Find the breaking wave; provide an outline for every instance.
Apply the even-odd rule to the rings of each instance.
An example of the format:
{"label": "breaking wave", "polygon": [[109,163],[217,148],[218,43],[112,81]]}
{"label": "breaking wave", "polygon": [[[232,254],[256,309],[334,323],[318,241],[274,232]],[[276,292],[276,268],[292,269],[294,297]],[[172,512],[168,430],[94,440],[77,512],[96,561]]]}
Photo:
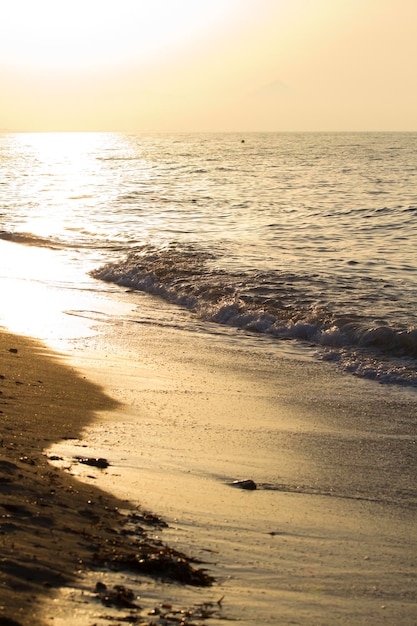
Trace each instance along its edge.
{"label": "breaking wave", "polygon": [[394,327],[380,320],[351,311],[347,312],[317,297],[317,293],[325,293],[326,287],[323,277],[294,275],[281,271],[231,273],[222,269],[211,254],[190,247],[185,248],[169,244],[161,248],[146,245],[121,260],[104,265],[91,273],[95,278],[159,296],[171,303],[187,308],[201,319],[242,329],[249,332],[265,334],[281,339],[294,339],[318,347],[320,358],[338,363],[347,371],[359,376],[370,378],[386,383],[417,385],[416,361],[417,357],[417,328]]}

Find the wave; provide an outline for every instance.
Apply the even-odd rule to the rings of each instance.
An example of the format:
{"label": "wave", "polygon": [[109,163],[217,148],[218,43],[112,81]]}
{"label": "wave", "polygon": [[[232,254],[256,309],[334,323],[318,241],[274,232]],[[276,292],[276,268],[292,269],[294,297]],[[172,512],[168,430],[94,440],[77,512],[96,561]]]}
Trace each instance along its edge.
{"label": "wave", "polygon": [[303,341],[320,348],[320,358],[340,363],[344,369],[356,375],[374,379],[386,383],[417,385],[416,361],[417,357],[417,328],[395,328],[386,323],[376,321],[358,313],[346,314],[327,304],[317,303],[317,294],[325,288],[322,277],[297,275],[279,271],[259,272],[251,271],[231,273],[218,266],[214,256],[199,249],[167,245],[160,247],[147,245],[139,248],[124,259],[109,263],[90,273],[95,278],[159,296],[170,302],[186,308],[203,320],[235,327],[249,332],[269,335],[277,338]]}
{"label": "wave", "polygon": [[45,247],[51,249],[58,249],[62,248],[66,246],[57,240],[50,238],[42,237],[31,233],[21,232],[0,231],[0,239],[1,239],[15,243],[37,247]]}
{"label": "wave", "polygon": [[44,237],[28,232],[6,231],[4,230],[0,232],[0,239],[18,244],[55,250],[75,249],[79,250],[94,251],[100,250],[109,252],[118,252],[125,249],[125,242],[120,242],[115,238],[112,240],[91,232],[78,230],[77,237],[72,236],[66,239],[60,239],[52,236]]}

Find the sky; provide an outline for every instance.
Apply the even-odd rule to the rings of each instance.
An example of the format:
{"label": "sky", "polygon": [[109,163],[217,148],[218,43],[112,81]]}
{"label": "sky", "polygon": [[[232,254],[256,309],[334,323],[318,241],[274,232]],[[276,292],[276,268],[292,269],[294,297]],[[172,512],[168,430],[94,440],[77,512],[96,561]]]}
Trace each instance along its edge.
{"label": "sky", "polygon": [[0,131],[158,131],[179,132],[234,131],[417,131],[417,0],[59,0],[2,0],[0,30]]}

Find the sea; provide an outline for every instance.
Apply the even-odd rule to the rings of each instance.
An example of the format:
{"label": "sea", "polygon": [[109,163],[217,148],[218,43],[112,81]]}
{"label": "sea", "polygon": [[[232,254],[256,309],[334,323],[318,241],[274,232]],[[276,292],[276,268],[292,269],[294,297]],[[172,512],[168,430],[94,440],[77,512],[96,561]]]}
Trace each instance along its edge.
{"label": "sea", "polygon": [[[415,578],[416,512],[417,302],[417,133],[36,133],[0,134],[0,326],[37,339],[64,356],[90,380],[101,385],[121,406],[87,426],[80,440],[59,442],[45,454],[82,479],[163,517],[168,524],[161,539],[202,561],[218,581],[208,597],[214,611],[213,626],[232,619],[242,626],[288,624],[308,626],[415,624],[417,601]],[[91,595],[98,573],[84,573],[84,587],[64,589],[45,611],[57,626],[77,626],[97,619],[97,604]],[[160,599],[161,589],[149,589],[144,582],[100,573],[100,580],[134,588],[144,604],[148,593]],[[107,471],[78,467],[74,461],[80,454],[109,459]],[[178,600],[179,589],[163,585],[165,602],[205,603],[208,592]],[[253,479],[257,490],[233,488],[235,481]]]}
{"label": "sea", "polygon": [[189,318],[178,315],[178,324],[193,321],[230,327],[242,335],[268,339],[272,342],[290,342],[354,376],[368,378],[385,385],[417,386],[417,133],[304,133],[198,134],[26,133],[0,135],[0,238],[23,245],[54,250],[66,261],[67,273],[53,280],[69,282],[70,268],[78,268],[72,289],[85,288],[80,272],[95,278],[97,290],[105,283],[156,296],[191,314]]}

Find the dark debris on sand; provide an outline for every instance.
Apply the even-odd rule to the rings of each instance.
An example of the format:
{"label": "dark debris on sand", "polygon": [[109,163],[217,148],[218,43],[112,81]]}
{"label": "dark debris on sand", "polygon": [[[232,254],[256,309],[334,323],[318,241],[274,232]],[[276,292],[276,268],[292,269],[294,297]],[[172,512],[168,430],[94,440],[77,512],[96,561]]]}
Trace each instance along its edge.
{"label": "dark debris on sand", "polygon": [[[129,623],[144,626],[170,625],[199,626],[200,622],[194,620],[205,620],[216,617],[221,619],[222,599],[216,602],[206,602],[187,608],[177,607],[170,603],[161,603],[153,608],[143,609],[138,603],[134,592],[123,585],[116,585],[109,589],[105,583],[97,582],[95,590],[97,599],[106,607],[116,609],[120,611],[117,615],[101,615],[100,620],[109,620],[113,624],[120,624]],[[126,609],[130,612],[122,616],[122,611]]]}
{"label": "dark debris on sand", "polygon": [[[131,513],[125,516],[120,516],[118,531],[111,536],[96,544],[93,557],[93,562],[96,567],[105,568],[117,571],[128,571],[159,578],[188,585],[205,587],[213,585],[214,578],[208,574],[205,569],[195,568],[193,564],[199,561],[173,549],[158,539],[149,538],[144,529],[138,526],[137,522],[140,517],[135,513]],[[135,521],[136,531],[125,532],[125,527],[131,527],[132,521]],[[91,535],[91,546],[95,545],[94,535]],[[161,523],[160,518],[155,517],[155,524]],[[130,541],[125,540],[127,535]]]}
{"label": "dark debris on sand", "polygon": [[[0,559],[0,613],[0,626],[14,623],[20,626],[39,625],[40,621],[27,619],[26,609],[36,611],[37,602],[51,589],[73,584],[81,571],[122,571],[180,584],[206,587],[212,585],[214,579],[203,569],[199,569],[195,560],[171,548],[148,533],[165,527],[165,522],[152,514],[138,512],[122,513],[120,505],[129,506],[90,486],[79,483],[72,477],[47,464],[46,459],[24,454],[13,446],[14,461],[5,458],[12,450],[3,444],[0,466],[0,487],[2,495],[0,503],[0,539],[2,543],[2,553]],[[111,605],[121,610],[135,608],[136,603],[127,590],[121,588],[102,594]],[[141,618],[130,623],[147,624],[193,624],[191,618],[183,619],[185,613],[179,622],[176,616],[157,621],[153,618],[148,622]],[[17,612],[23,608],[25,615],[21,618]],[[34,464],[28,463],[26,457],[33,458]]]}
{"label": "dark debris on sand", "polygon": [[[138,576],[148,576],[180,584],[210,586],[214,580],[206,571],[195,567],[195,561],[165,545],[150,535],[165,525],[157,516],[139,512],[122,513],[130,504],[91,485],[80,482],[74,476],[50,464],[44,452],[55,441],[77,438],[95,410],[112,408],[114,403],[102,394],[101,389],[79,377],[69,368],[42,356],[29,340],[20,339],[18,347],[0,352],[0,626],[45,626],[40,614],[45,607],[43,600],[60,587],[75,586],[85,572],[112,570],[131,571]],[[118,611],[129,612],[125,619],[113,618],[113,623],[166,624],[192,624],[191,617],[171,615],[161,605],[154,609],[156,615],[144,617],[126,588],[117,588],[104,595]],[[106,459],[87,460],[100,469],[105,469]],[[80,398],[85,409],[80,415]],[[168,614],[160,618],[164,611]]]}

